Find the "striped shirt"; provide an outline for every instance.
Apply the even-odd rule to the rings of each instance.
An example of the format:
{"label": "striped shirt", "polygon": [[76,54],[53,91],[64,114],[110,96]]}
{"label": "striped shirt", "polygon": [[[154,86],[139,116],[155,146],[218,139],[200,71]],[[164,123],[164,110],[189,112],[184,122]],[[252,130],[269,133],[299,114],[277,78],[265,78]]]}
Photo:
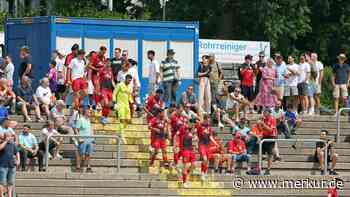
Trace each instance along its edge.
{"label": "striped shirt", "polygon": [[172,59],[172,60],[167,59],[164,61],[162,61],[162,67],[163,81],[169,81],[177,79],[176,76],[176,70],[180,68],[177,61]]}

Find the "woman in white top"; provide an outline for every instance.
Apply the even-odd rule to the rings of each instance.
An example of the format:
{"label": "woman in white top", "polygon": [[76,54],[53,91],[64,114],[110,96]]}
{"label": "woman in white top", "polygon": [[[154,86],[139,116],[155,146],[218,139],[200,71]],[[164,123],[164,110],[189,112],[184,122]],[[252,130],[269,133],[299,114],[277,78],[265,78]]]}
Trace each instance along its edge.
{"label": "woman in white top", "polygon": [[53,101],[53,97],[49,85],[49,79],[45,77],[46,78],[41,79],[40,81],[40,85],[37,89],[35,94],[38,99],[39,104],[44,108],[45,112],[49,118],[50,114],[50,112],[49,107],[52,105]]}

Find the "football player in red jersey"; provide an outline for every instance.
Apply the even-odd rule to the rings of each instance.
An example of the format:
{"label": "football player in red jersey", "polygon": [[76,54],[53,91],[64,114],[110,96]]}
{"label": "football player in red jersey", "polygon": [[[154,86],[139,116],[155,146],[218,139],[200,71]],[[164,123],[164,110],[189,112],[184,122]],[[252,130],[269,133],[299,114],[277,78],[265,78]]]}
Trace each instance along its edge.
{"label": "football player in red jersey", "polygon": [[203,121],[199,123],[197,123],[196,127],[198,139],[198,149],[201,159],[201,178],[204,182],[205,178],[206,180],[209,163],[208,161],[210,160],[212,156],[209,150],[209,143],[211,142],[216,146],[218,146],[212,135],[212,129],[210,125],[210,116],[208,115],[204,115],[203,117]]}
{"label": "football player in red jersey", "polygon": [[104,124],[108,123],[108,117],[111,105],[113,92],[115,85],[114,78],[113,80],[113,75],[112,71],[111,64],[108,60],[104,68],[102,68],[99,72],[100,83],[101,91],[102,99],[101,97],[102,110],[102,114],[101,123]]}
{"label": "football player in red jersey", "polygon": [[167,138],[169,135],[169,127],[165,117],[165,113],[164,110],[160,110],[160,111],[157,116],[150,120],[149,125],[153,138],[153,141],[151,141],[150,165],[151,166],[153,167],[157,154],[161,151],[162,152],[163,162],[163,166],[167,167],[168,165],[167,152],[166,153],[167,143]]}
{"label": "football player in red jersey", "polygon": [[161,89],[157,89],[159,90],[156,90],[155,94],[148,97],[145,103],[144,110],[146,114],[147,123],[148,122],[149,122],[152,118],[156,116],[159,110],[164,109],[165,105],[163,99],[162,100],[163,90]]}
{"label": "football player in red jersey", "polygon": [[194,123],[190,122],[187,126],[182,126],[178,134],[180,141],[179,145],[180,147],[181,156],[183,160],[182,180],[185,188],[188,187],[188,177],[192,170],[195,169],[195,164],[196,158],[195,156],[193,144],[196,144],[196,142],[198,138],[196,137]]}
{"label": "football player in red jersey", "polygon": [[88,67],[88,75],[89,77],[92,81],[94,87],[95,95],[95,101],[96,105],[101,101],[101,97],[100,80],[99,74],[100,70],[104,68],[104,67],[107,62],[107,60],[105,56],[107,49],[105,46],[101,46],[98,53],[91,53],[91,54]]}
{"label": "football player in red jersey", "polygon": [[184,125],[186,121],[186,116],[185,118],[182,114],[182,110],[183,110],[181,106],[176,106],[176,109],[170,114],[169,119],[170,124],[171,128],[171,141],[173,142],[174,137],[177,132],[181,127],[182,126]]}

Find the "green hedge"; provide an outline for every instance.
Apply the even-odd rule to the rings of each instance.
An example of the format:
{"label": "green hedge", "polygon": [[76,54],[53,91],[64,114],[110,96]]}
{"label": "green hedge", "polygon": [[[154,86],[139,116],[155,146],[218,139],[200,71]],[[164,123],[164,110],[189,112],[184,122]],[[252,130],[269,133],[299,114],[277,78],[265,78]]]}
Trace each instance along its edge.
{"label": "green hedge", "polygon": [[333,72],[332,74],[332,70],[331,66],[325,66],[324,71],[324,75],[322,83],[322,87],[321,102],[322,105],[328,108],[332,108],[333,106],[332,102],[333,98],[332,94],[333,90],[331,79]]}

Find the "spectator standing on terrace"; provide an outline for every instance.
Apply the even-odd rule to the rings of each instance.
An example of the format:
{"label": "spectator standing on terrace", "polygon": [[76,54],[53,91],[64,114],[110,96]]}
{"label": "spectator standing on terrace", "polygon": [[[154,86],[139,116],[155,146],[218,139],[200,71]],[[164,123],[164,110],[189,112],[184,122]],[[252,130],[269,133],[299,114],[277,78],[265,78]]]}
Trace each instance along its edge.
{"label": "spectator standing on terrace", "polygon": [[163,61],[162,61],[160,69],[161,71],[162,81],[164,89],[164,98],[167,105],[168,106],[170,106],[170,103],[176,103],[176,92],[179,85],[180,79],[180,72],[179,74],[180,67],[177,62],[174,58],[175,53],[173,49],[168,49],[167,54],[167,58]]}
{"label": "spectator standing on terrace", "polygon": [[49,79],[45,77],[46,78],[41,79],[40,81],[40,85],[37,89],[35,94],[38,100],[39,104],[44,109],[47,116],[49,117],[50,115],[50,110],[49,110],[52,105],[54,96],[52,94],[49,85]]}
{"label": "spectator standing on terrace", "polygon": [[52,62],[55,61],[56,63],[56,72],[57,77],[56,82],[56,95],[57,99],[62,99],[64,93],[66,88],[65,87],[65,80],[67,69],[64,63],[65,63],[65,60],[63,55],[57,50],[55,50],[52,55]]}
{"label": "spectator standing on terrace", "polygon": [[57,65],[56,61],[51,61],[50,64],[50,68],[48,73],[47,76],[49,80],[49,86],[52,94],[56,96],[57,97],[58,97],[57,90],[57,74],[58,74],[56,66]]}
{"label": "spectator standing on terrace", "polygon": [[316,94],[314,95],[315,101],[315,111],[318,115],[320,112],[320,105],[321,107],[320,98],[321,95],[322,89],[323,71],[324,67],[323,63],[319,61],[318,62],[318,57],[317,53],[312,53],[311,56],[311,63],[315,65],[317,70],[316,83]]}
{"label": "spectator standing on terrace", "polygon": [[215,56],[216,55],[212,53],[210,54],[209,55],[209,62],[211,69],[210,76],[209,80],[210,79],[211,97],[211,104],[213,105],[215,104],[217,99],[216,97],[218,93],[219,84],[222,79],[223,79],[223,75],[222,70],[220,64],[216,61]]}
{"label": "spectator standing on terrace", "polygon": [[285,77],[285,85],[284,96],[286,97],[287,107],[289,103],[290,104],[293,106],[293,110],[297,111],[297,102],[298,90],[297,86],[298,82],[298,77],[299,73],[298,72],[299,68],[297,64],[294,63],[294,59],[292,56],[288,56],[288,63],[286,67],[287,69]]}
{"label": "spectator standing on terrace", "polygon": [[109,61],[111,61],[111,65],[113,74],[113,78],[115,82],[119,82],[117,80],[117,76],[119,72],[122,68],[123,60],[121,54],[121,49],[119,48],[115,48],[114,51],[114,57]]}
{"label": "spectator standing on terrace", "polygon": [[260,68],[261,75],[261,79],[260,83],[259,92],[256,98],[255,103],[256,105],[261,107],[264,108],[272,108],[276,106],[277,102],[277,98],[273,89],[274,82],[276,78],[276,70],[273,66],[275,63],[273,59],[269,58],[267,62],[265,67]]}
{"label": "spectator standing on terrace", "polygon": [[4,70],[4,77],[7,81],[10,88],[11,87],[12,89],[13,83],[13,77],[14,71],[15,67],[14,69],[14,63],[13,65],[12,60],[10,56],[8,54],[5,58],[5,66],[3,72]]}
{"label": "spectator standing on terrace", "polygon": [[[254,68],[254,72],[256,77],[255,82],[255,96],[257,96],[259,92],[260,88],[260,82],[262,78],[262,75],[261,68],[264,68],[266,65],[265,56],[264,52],[259,52],[259,59],[256,63]],[[259,111],[261,111],[260,109]]]}
{"label": "spectator standing on terrace", "polygon": [[240,67],[241,85],[241,91],[244,97],[248,99],[249,102],[253,101],[254,97],[254,73],[252,61],[253,60],[251,54],[250,56],[249,54],[245,56],[245,62],[243,67],[241,69]]}
{"label": "spectator standing on terrace", "polygon": [[76,128],[79,134],[79,135],[84,137],[79,140],[79,145],[78,147],[80,155],[77,154],[76,163],[76,170],[78,171],[82,171],[81,166],[81,161],[87,166],[86,171],[87,172],[93,172],[91,167],[90,164],[91,157],[93,153],[94,149],[94,139],[88,137],[94,135],[94,132],[91,126],[90,117],[91,117],[91,113],[90,109],[84,109],[84,112],[82,116],[80,116],[76,123]]}
{"label": "spectator standing on terrace", "polygon": [[284,92],[285,81],[285,77],[287,70],[286,65],[281,54],[277,53],[276,55],[275,53],[275,61],[276,61],[275,65],[276,73],[276,77],[274,86],[275,86],[274,88],[277,94],[277,98],[281,101],[283,100]]}
{"label": "spectator standing on terrace", "polygon": [[345,63],[347,59],[346,55],[342,53],[341,52],[338,56],[338,64],[333,65],[332,70],[333,68],[332,85],[334,89],[333,91],[334,103],[334,108],[337,115],[339,102],[339,97],[342,96],[344,105],[345,107],[347,106],[348,90],[350,79],[350,69],[349,64]]}
{"label": "spectator standing on terrace", "polygon": [[[19,135],[19,150],[21,161],[21,167],[22,171],[26,171],[27,167],[27,159],[29,158],[31,162],[30,163],[32,164],[32,168],[34,168],[34,158],[42,158],[41,152],[39,152],[39,148],[38,143],[36,138],[30,131],[31,128],[30,125],[25,125],[23,126],[23,130]],[[42,159],[39,159],[39,171],[43,171],[43,164]]]}
{"label": "spectator standing on terrace", "polygon": [[[337,162],[338,154],[337,155],[334,148],[335,144],[333,140],[328,139],[328,133],[330,133],[326,130],[321,130],[320,135],[320,139],[325,141],[328,145],[327,154],[327,161],[328,163],[331,162],[331,166],[329,172],[330,175],[337,175],[339,174],[335,171],[335,167]],[[316,144],[315,159],[319,164],[320,165],[321,175],[324,175],[324,164],[326,149],[325,151],[326,147],[325,144],[322,142],[317,142]]]}
{"label": "spectator standing on terrace", "polygon": [[40,113],[39,102],[37,99],[31,86],[31,82],[29,78],[30,77],[24,76],[22,79],[21,84],[20,88],[19,86],[16,92],[18,104],[21,107],[22,113],[24,116],[24,121],[31,121],[31,119],[29,116],[28,112],[28,108],[31,109],[35,109],[35,111],[36,117],[38,121],[42,121],[41,115]]}
{"label": "spectator standing on terrace", "polygon": [[21,61],[19,69],[19,76],[21,81],[24,76],[28,76],[29,78],[33,78],[32,73],[33,67],[32,63],[32,59],[29,48],[28,46],[23,46],[20,51],[20,57]]}
{"label": "spectator standing on terrace", "polygon": [[1,133],[0,142],[0,196],[3,197],[6,190],[7,192],[7,196],[9,197],[13,197],[13,194],[16,176],[16,166],[19,166],[20,162],[20,158],[15,142],[11,139],[12,135],[11,133],[7,132],[2,134]]}
{"label": "spectator standing on terrace", "polygon": [[156,60],[155,59],[155,53],[152,49],[147,52],[147,56],[149,61],[148,65],[149,75],[148,91],[148,95],[152,95],[153,94],[155,90],[159,88],[160,78],[160,65],[158,61]]}
{"label": "spectator standing on terrace", "polygon": [[303,114],[307,114],[308,106],[309,106],[308,97],[308,81],[310,73],[310,67],[309,63],[306,62],[306,59],[304,54],[303,53],[300,57],[299,66],[298,88],[299,99],[301,106],[301,113]]}
{"label": "spectator standing on terrace", "polygon": [[199,100],[198,105],[199,103],[199,109],[201,113],[204,112],[208,114],[210,114],[211,108],[211,98],[212,98],[211,94],[210,81],[209,79],[211,71],[211,68],[209,64],[209,57],[205,55],[206,56],[202,56],[202,61],[199,66],[198,72],[199,82]]}

